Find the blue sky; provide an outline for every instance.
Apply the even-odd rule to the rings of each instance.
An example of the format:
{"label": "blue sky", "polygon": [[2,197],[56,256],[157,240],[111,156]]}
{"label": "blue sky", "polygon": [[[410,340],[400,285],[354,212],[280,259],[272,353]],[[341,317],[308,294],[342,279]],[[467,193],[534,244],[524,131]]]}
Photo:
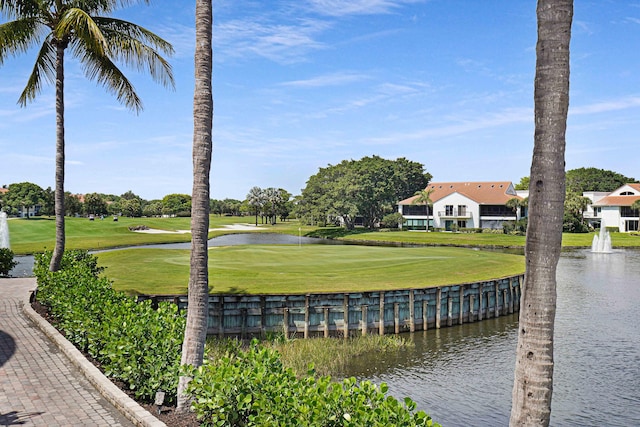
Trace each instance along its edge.
{"label": "blue sky", "polygon": [[[297,195],[320,167],[376,154],[389,159],[404,157],[423,164],[435,181],[518,180],[529,173],[533,142],[533,84],[535,61],[536,26],[535,1],[455,0],[324,0],[214,1],[214,146],[212,170],[212,198],[244,198],[251,187],[279,187]],[[119,195],[130,190],[146,199],[160,198],[169,193],[191,193],[192,96],[193,92],[194,2],[157,1],[148,6],[134,6],[119,11],[117,16],[141,24],[173,43],[176,53],[171,59],[176,79],[176,91],[165,90],[134,70],[126,70],[146,106],[138,116],[122,107],[112,95],[83,76],[80,66],[69,56],[66,65],[66,190],[75,193],[101,192]],[[571,51],[571,94],[566,157],[567,168],[598,167],[640,179],[639,151],[640,121],[640,1],[576,0]],[[21,109],[16,103],[35,59],[35,51],[7,60],[0,69],[0,185],[29,181],[44,187],[54,186],[55,119],[53,86],[46,86],[36,101]]]}

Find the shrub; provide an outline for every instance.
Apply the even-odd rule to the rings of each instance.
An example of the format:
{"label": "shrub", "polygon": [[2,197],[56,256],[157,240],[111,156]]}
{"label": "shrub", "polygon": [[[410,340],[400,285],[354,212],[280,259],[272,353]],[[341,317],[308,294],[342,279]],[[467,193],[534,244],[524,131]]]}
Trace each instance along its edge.
{"label": "shrub", "polygon": [[34,271],[38,281],[37,300],[49,308],[52,315],[68,340],[99,362],[106,375],[124,382],[137,398],[146,401],[152,401],[157,390],[161,389],[167,393],[166,401],[170,403],[175,401],[185,320],[173,303],[160,303],[155,311],[149,302],[139,303],[122,293],[114,291],[108,279],[99,275],[104,268],[97,266],[97,258],[84,251],[67,251],[63,256],[60,270],[52,273],[48,269],[51,252],[36,256]]}
{"label": "shrub", "polygon": [[7,248],[0,248],[0,276],[8,276],[10,271],[18,264],[14,259],[14,252]]}
{"label": "shrub", "polygon": [[424,411],[415,411],[416,404],[409,398],[399,401],[390,396],[386,396],[388,389],[385,383],[378,387],[367,381],[358,383],[353,377],[338,383],[334,382],[327,376],[316,378],[312,368],[301,378],[297,378],[291,369],[284,368],[276,351],[261,347],[254,340],[247,351],[241,351],[238,347],[229,349],[224,355],[196,369],[189,369],[187,373],[192,379],[186,391],[194,398],[192,406],[204,426],[232,425],[237,426],[261,426],[265,425],[313,427],[318,426],[437,426]]}
{"label": "shrub", "polygon": [[381,227],[385,228],[394,229],[398,229],[400,225],[404,222],[404,217],[398,212],[388,214],[383,217],[381,221]]}

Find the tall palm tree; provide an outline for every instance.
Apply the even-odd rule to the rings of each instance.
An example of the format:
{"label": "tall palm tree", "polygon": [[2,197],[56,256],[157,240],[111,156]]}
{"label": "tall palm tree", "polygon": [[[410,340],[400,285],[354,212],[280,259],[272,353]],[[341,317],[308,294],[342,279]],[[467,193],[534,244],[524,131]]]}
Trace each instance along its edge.
{"label": "tall palm tree", "polygon": [[258,215],[261,209],[265,202],[265,193],[260,187],[254,186],[250,190],[246,197],[248,205],[254,208],[255,216],[255,225],[258,226]]}
{"label": "tall palm tree", "polygon": [[[213,9],[211,0],[196,0],[196,14],[195,85],[193,106],[194,122],[193,147],[193,186],[192,201],[190,275],[188,290],[188,302],[187,319],[182,350],[181,365],[202,366],[207,329],[209,292],[208,269],[208,237],[210,202],[210,176],[212,145],[213,107],[212,82],[212,37]],[[190,377],[180,376],[178,388],[178,411],[190,410],[189,399],[184,392],[190,380]]]}
{"label": "tall palm tree", "polygon": [[170,65],[160,54],[173,54],[173,48],[168,42],[144,28],[129,22],[104,16],[122,6],[137,3],[137,0],[20,0],[14,1],[0,0],[0,13],[11,20],[0,25],[0,66],[7,56],[26,52],[35,45],[40,45],[34,68],[18,101],[23,106],[35,99],[44,84],[43,79],[55,82],[56,106],[55,214],[56,220],[56,243],[50,266],[51,271],[58,271],[65,244],[64,203],[65,144],[64,111],[64,58],[67,48],[82,63],[86,76],[102,85],[127,107],[138,113],[142,108],[142,103],[132,85],[113,61],[118,61],[141,70],[147,70],[152,78],[163,85],[173,87],[174,83]]}
{"label": "tall palm tree", "polygon": [[556,305],[556,269],[561,249],[563,214],[563,205],[565,194],[565,172],[564,168],[566,127],[569,101],[569,50],[573,12],[573,0],[539,0],[537,5],[538,37],[536,52],[536,72],[534,90],[535,129],[533,154],[530,177],[529,216],[525,250],[526,268],[520,307],[518,339],[510,422],[512,426],[547,426],[550,420],[553,383],[553,340]]}
{"label": "tall palm tree", "polygon": [[426,230],[428,233],[429,229],[429,209],[432,208],[432,201],[430,197],[434,190],[433,188],[427,188],[418,191],[413,195],[418,196],[412,202],[412,204],[425,204],[426,206],[427,219]]}

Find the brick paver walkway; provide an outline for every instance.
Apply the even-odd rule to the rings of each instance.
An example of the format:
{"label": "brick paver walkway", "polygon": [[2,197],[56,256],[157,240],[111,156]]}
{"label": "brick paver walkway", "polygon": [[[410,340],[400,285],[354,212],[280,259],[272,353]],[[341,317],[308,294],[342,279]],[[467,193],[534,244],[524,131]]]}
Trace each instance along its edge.
{"label": "brick paver walkway", "polygon": [[0,279],[0,426],[114,426],[134,426],[115,407],[102,397],[80,372],[47,336],[36,327],[24,314],[23,307],[29,291],[35,288],[35,280],[30,278]]}

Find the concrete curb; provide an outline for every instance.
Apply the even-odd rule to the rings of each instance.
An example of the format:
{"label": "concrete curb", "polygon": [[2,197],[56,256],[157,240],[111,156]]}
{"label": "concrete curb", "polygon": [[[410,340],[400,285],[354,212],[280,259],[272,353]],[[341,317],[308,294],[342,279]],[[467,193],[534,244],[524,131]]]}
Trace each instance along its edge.
{"label": "concrete curb", "polygon": [[30,297],[23,304],[23,310],[27,317],[33,321],[39,329],[47,335],[51,340],[82,373],[103,397],[116,407],[122,414],[136,425],[142,427],[166,427],[165,423],[159,420],[146,410],[110,381],[101,371],[85,358],[83,354],[56,330],[49,322],[44,319],[31,308]]}

